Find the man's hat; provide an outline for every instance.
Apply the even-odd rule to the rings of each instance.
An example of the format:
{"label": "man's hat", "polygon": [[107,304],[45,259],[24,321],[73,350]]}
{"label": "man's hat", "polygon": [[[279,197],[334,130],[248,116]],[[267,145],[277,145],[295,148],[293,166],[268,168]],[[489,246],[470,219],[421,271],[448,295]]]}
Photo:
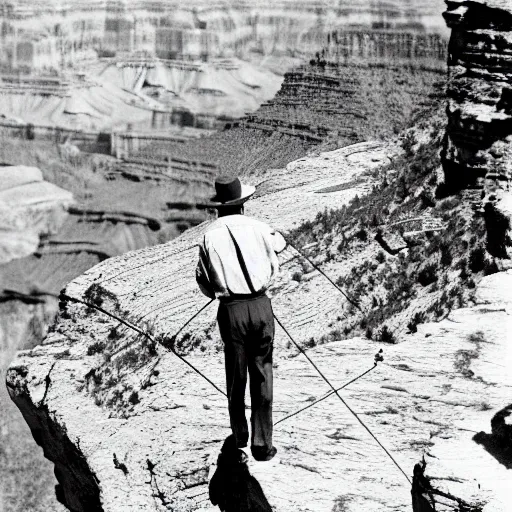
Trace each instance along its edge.
{"label": "man's hat", "polygon": [[224,177],[220,176],[215,182],[216,194],[210,199],[211,203],[209,206],[215,208],[221,208],[224,206],[235,206],[243,204],[246,201],[255,193],[255,187],[253,186],[241,183],[238,177]]}

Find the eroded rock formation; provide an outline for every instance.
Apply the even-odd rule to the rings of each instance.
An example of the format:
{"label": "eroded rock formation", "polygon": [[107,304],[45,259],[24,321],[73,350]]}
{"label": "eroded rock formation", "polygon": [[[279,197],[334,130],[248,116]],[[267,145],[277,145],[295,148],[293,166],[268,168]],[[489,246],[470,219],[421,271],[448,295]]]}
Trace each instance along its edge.
{"label": "eroded rock formation", "polygon": [[[74,510],[121,510],[216,510],[207,501],[207,484],[222,442],[229,432],[225,399],[173,355],[110,318],[82,304],[65,303],[55,328],[40,347],[21,353],[8,370],[8,389],[50,459],[56,464],[60,498]],[[426,450],[455,438],[470,444],[480,463],[467,472],[461,464],[451,470],[463,500],[490,499],[506,472],[486,450],[472,441],[476,422],[485,430],[494,411],[501,410],[508,385],[506,368],[485,362],[504,359],[510,304],[510,273],[486,277],[478,301],[490,304],[457,311],[441,323],[418,326],[418,332],[397,345],[385,346],[385,365],[344,392],[350,402],[408,473]],[[277,463],[250,467],[272,505],[281,511],[410,511],[409,483],[343,406],[330,399],[275,428],[279,454]],[[205,225],[189,230],[171,243],[106,260],[67,286],[66,293],[138,323],[164,341],[207,301],[196,289],[194,274],[197,240]],[[248,212],[285,230],[329,207],[339,206],[371,186],[358,178],[366,171],[387,161],[395,149],[379,144],[362,144],[298,161],[270,177],[260,189],[258,198],[247,204]],[[289,275],[297,254],[290,248],[281,256],[282,272],[272,291],[275,314],[301,343],[326,328],[338,313],[341,299],[319,273],[308,273],[301,288]],[[319,380],[307,362],[291,346],[283,331],[277,329],[275,420],[308,404],[319,394]],[[211,306],[188,326],[174,345],[179,350],[188,350],[187,359],[223,388],[223,359],[215,323],[215,306]],[[311,348],[310,355],[334,383],[340,385],[372,365],[376,344],[366,339],[353,339]],[[475,490],[474,476],[478,469],[481,488]]]}
{"label": "eroded rock formation", "polygon": [[443,14],[452,32],[449,48],[448,120],[446,141],[443,158],[447,185],[452,191],[466,187],[483,187],[492,200],[500,194],[499,190],[508,189],[512,174],[512,3],[507,0],[447,0],[448,10]]}
{"label": "eroded rock formation", "polygon": [[40,237],[56,234],[66,217],[66,209],[74,201],[71,193],[44,180],[41,172],[38,168],[23,166],[0,166],[0,265],[14,259],[30,255],[36,250],[39,244]]}

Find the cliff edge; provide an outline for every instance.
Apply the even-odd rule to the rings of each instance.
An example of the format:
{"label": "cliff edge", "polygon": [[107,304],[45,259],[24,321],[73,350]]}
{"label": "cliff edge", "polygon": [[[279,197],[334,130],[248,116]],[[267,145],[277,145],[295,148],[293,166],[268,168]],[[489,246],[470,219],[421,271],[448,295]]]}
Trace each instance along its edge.
{"label": "cliff edge", "polygon": [[[510,395],[505,361],[507,332],[510,327],[510,272],[500,272],[481,281],[480,305],[458,310],[439,323],[423,325],[397,345],[384,345],[386,362],[343,392],[348,402],[395,457],[404,476],[340,402],[332,397],[276,426],[275,441],[280,456],[274,463],[250,466],[273,507],[280,511],[405,511],[411,508],[410,485],[406,478],[419,458],[430,455],[435,463],[437,443],[461,443],[449,469],[443,468],[439,483],[468,503],[490,503],[498,499],[508,471],[484,447],[471,439],[479,431],[488,432],[492,415],[504,407],[504,397]],[[41,346],[20,353],[8,371],[7,387],[48,459],[54,462],[58,497],[72,511],[159,510],[216,510],[208,501],[208,478],[229,427],[225,398],[168,350],[98,310],[79,303],[63,302],[59,319]],[[103,262],[69,284],[64,293],[101,308],[152,333],[153,338],[175,349],[223,390],[224,384],[222,347],[215,326],[215,305],[208,306],[173,342],[172,335],[208,301],[195,289],[194,272],[197,254],[196,243],[204,228],[202,224],[167,244],[129,253]],[[379,167],[400,151],[393,146],[367,142],[300,160],[277,172],[260,187],[260,197],[248,203],[246,212],[271,223],[284,232],[329,207],[339,206],[371,189],[371,169]],[[298,254],[290,247],[281,255],[282,271],[271,292],[275,314],[300,344],[329,326],[344,299],[321,274],[311,270],[299,290],[289,271]],[[275,389],[275,421],[307,405],[330,390],[293,347],[280,327],[276,333]],[[337,387],[372,366],[374,353],[383,346],[366,339],[354,338],[313,347],[307,353]]]}

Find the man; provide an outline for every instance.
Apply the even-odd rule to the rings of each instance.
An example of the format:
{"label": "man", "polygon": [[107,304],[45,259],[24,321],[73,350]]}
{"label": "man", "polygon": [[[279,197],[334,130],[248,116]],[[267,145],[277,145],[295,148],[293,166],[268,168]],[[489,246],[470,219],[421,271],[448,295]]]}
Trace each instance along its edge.
{"label": "man", "polygon": [[249,437],[245,411],[245,392],[248,369],[250,378],[251,410],[251,451],[256,461],[272,460],[277,450],[272,444],[272,360],[274,329],[274,319],[270,300],[265,293],[279,269],[277,255],[287,246],[284,238],[267,225],[257,220],[244,216],[244,203],[255,193],[255,188],[241,183],[238,178],[220,178],[215,182],[216,194],[212,199],[213,205],[218,211],[218,219],[207,228],[200,246],[200,253],[196,273],[196,280],[202,292],[210,298],[218,298],[220,302],[217,318],[221,337],[224,343],[226,378],[231,428],[238,448],[246,447]]}

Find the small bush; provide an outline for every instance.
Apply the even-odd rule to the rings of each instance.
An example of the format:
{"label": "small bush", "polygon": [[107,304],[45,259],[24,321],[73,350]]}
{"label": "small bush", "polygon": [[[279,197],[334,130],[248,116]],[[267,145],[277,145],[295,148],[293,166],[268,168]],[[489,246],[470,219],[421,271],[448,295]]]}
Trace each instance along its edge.
{"label": "small bush", "polygon": [[378,263],[383,263],[386,259],[385,255],[383,251],[379,251],[376,257]]}
{"label": "small bush", "polygon": [[364,242],[366,242],[368,239],[368,235],[367,231],[363,228],[362,228],[356,232],[354,236],[360,240]]}
{"label": "small bush", "polygon": [[140,401],[139,396],[137,391],[133,391],[130,396],[129,398],[129,402],[133,405],[135,405],[139,403]]}
{"label": "small bush", "polygon": [[95,342],[88,347],[87,351],[87,355],[89,356],[103,352],[105,348],[105,344],[102,342]]}
{"label": "small bush", "polygon": [[484,266],[484,275],[490,275],[498,272],[499,270],[498,266],[495,260],[493,259],[492,261],[486,260]]}
{"label": "small bush", "polygon": [[314,337],[310,337],[306,342],[305,341],[302,348],[304,349],[307,349],[315,347],[317,343]]}
{"label": "small bush", "polygon": [[485,207],[484,213],[487,235],[487,248],[490,254],[496,257],[504,258],[508,258],[506,247],[512,244],[507,231],[510,229],[510,221],[504,214],[499,211],[493,203],[487,203]]}
{"label": "small bush", "polygon": [[115,327],[114,327],[109,331],[108,338],[110,340],[118,340],[120,337],[119,333]]}
{"label": "small bush", "polygon": [[405,136],[401,142],[401,145],[405,152],[405,157],[408,158],[414,156],[413,146],[417,143],[416,138],[413,132],[409,131],[410,132],[407,132]]}
{"label": "small bush", "polygon": [[434,264],[427,264],[418,274],[417,280],[420,284],[425,287],[433,283],[438,280],[436,268]]}
{"label": "small bush", "polygon": [[471,251],[469,261],[469,267],[472,273],[477,273],[483,270],[485,266],[485,250],[481,247],[477,247]]}
{"label": "small bush", "polygon": [[448,244],[441,244],[440,248],[441,256],[440,261],[443,266],[450,266],[453,260],[453,256],[451,255],[450,248]]}
{"label": "small bush", "polygon": [[407,326],[408,330],[412,333],[418,332],[417,331],[417,325],[424,322],[425,320],[425,314],[422,312],[416,312],[409,322]]}
{"label": "small bush", "polygon": [[387,325],[384,325],[379,334],[379,341],[381,341],[387,343],[395,343],[396,339],[393,333],[388,327]]}
{"label": "small bush", "polygon": [[302,274],[299,272],[297,271],[292,274],[291,279],[297,282],[301,282],[302,278]]}

